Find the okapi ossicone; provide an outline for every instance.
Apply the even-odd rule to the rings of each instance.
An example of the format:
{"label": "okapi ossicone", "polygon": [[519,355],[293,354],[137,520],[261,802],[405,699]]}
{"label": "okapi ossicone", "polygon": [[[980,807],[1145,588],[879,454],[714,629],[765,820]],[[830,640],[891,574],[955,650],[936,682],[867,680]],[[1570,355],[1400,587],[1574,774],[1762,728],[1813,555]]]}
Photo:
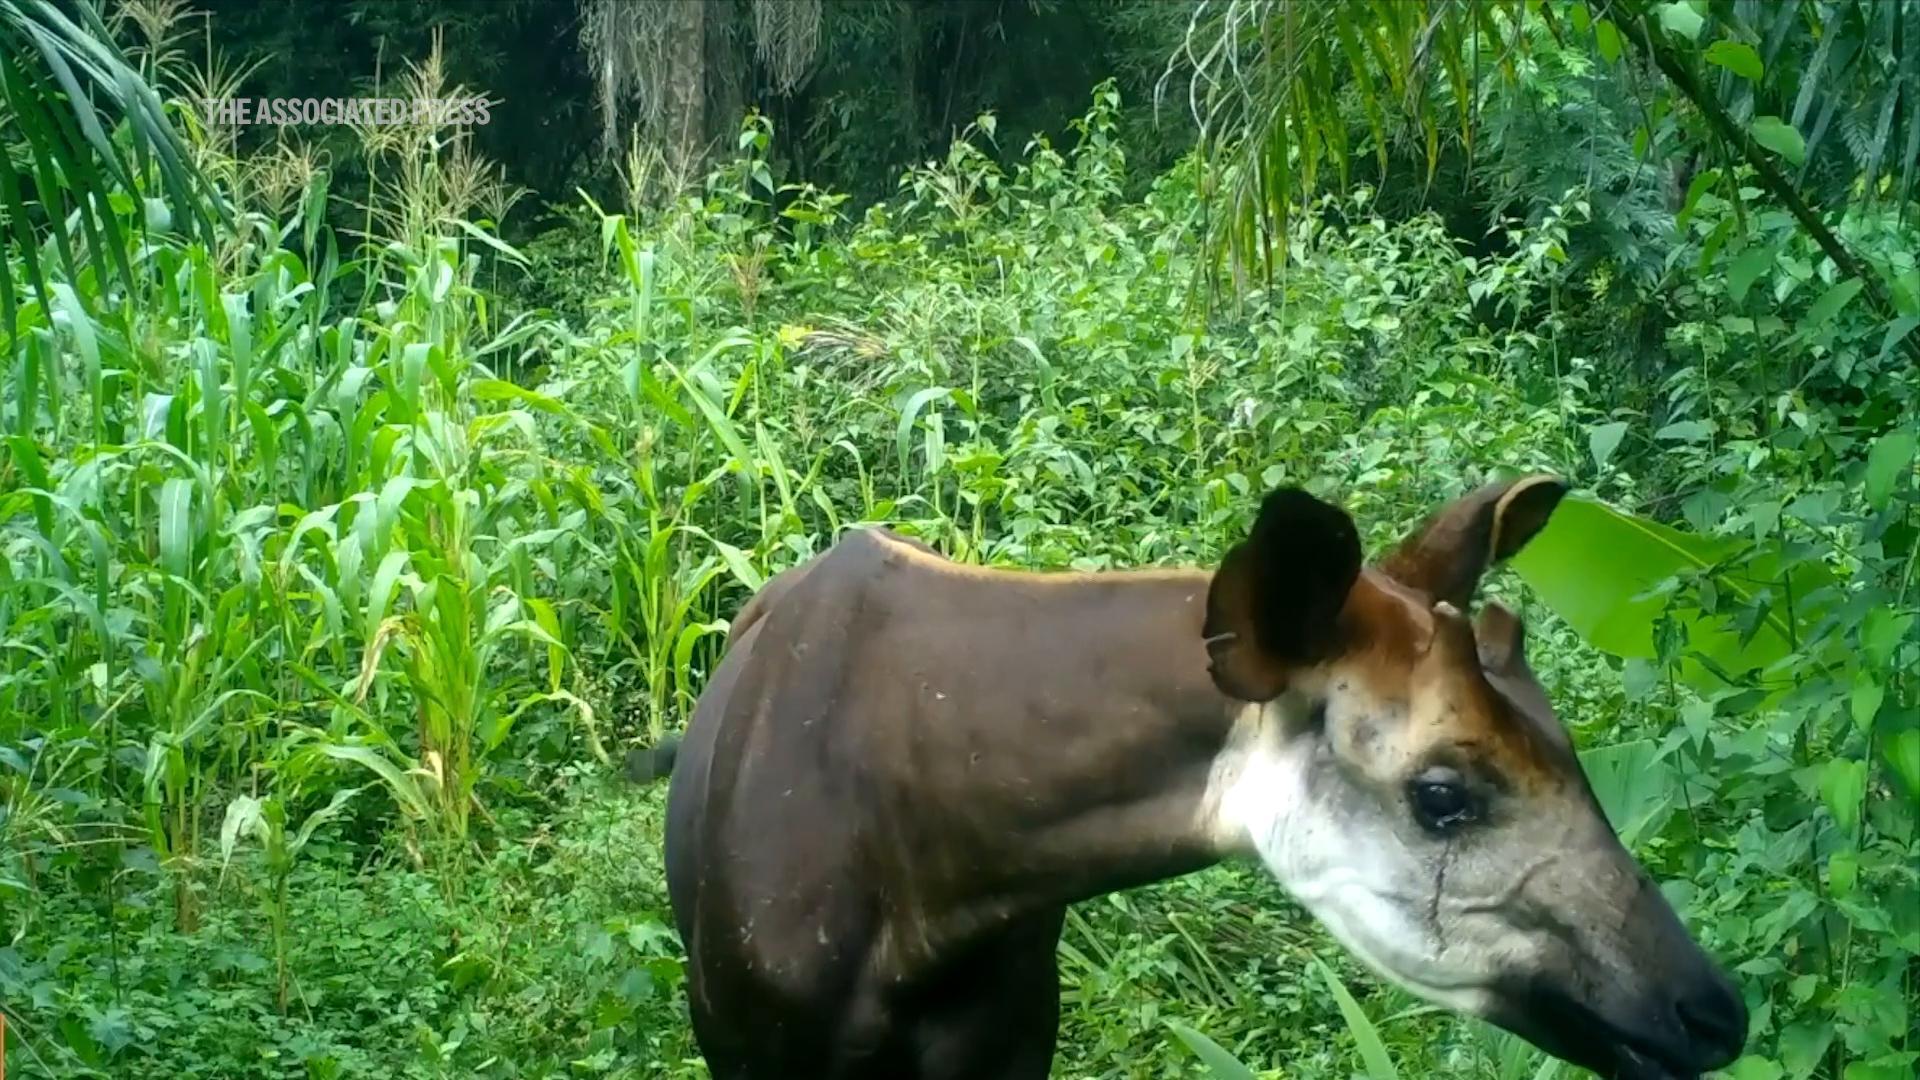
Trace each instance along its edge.
{"label": "okapi ossicone", "polygon": [[1497,604],[1464,616],[1487,566],[1513,555],[1544,526],[1567,488],[1551,476],[1485,487],[1444,508],[1371,567],[1347,513],[1295,488],[1267,495],[1251,532],[1214,570],[1027,573],[960,565],[884,529],[852,531],[814,559],[774,577],[742,610],[672,764],[665,851],[672,908],[686,950],[693,1031],[716,1080],[959,1080],[1047,1076],[1059,1018],[1056,947],[1068,904],[1252,855],[1359,959],[1420,997],[1506,1028],[1559,1058],[1620,1080],[1691,1077],[1734,1060],[1746,1039],[1746,1005],[1614,834],[1523,651],[1521,622]]}

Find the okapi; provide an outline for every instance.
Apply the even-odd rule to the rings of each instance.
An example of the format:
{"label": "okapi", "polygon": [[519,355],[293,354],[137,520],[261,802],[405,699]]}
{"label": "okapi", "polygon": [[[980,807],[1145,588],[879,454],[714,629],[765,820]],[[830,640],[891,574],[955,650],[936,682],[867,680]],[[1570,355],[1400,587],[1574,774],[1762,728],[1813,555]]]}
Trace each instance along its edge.
{"label": "okapi", "polygon": [[672,763],[665,844],[670,901],[686,951],[693,1033],[716,1080],[1036,1080],[1049,1074],[1058,1024],[1057,943],[1068,904],[1195,871],[1232,856],[1253,856],[1363,963],[1422,998],[1508,1029],[1554,1056],[1617,1080],[1692,1077],[1736,1059],[1747,1036],[1747,1006],[1615,835],[1524,652],[1520,620],[1497,604],[1465,617],[1485,569],[1517,552],[1545,525],[1567,486],[1539,476],[1487,486],[1447,506],[1371,567],[1346,512],[1296,488],[1268,494],[1250,534],[1215,569],[1043,574],[960,565],[883,528],[851,531],[825,552],[775,577],[744,606]]}

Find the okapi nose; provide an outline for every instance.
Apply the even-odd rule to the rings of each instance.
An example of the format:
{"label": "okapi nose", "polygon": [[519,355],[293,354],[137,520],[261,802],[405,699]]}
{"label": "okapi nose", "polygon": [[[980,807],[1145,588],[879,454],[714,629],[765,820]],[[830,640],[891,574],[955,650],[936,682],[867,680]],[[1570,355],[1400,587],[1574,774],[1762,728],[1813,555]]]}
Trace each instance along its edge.
{"label": "okapi nose", "polygon": [[1700,1056],[1702,1071],[1723,1067],[1739,1057],[1747,1040],[1749,1019],[1747,1007],[1736,989],[1723,974],[1714,970],[1707,978],[1697,981],[1676,999],[1675,1010],[1682,1027]]}

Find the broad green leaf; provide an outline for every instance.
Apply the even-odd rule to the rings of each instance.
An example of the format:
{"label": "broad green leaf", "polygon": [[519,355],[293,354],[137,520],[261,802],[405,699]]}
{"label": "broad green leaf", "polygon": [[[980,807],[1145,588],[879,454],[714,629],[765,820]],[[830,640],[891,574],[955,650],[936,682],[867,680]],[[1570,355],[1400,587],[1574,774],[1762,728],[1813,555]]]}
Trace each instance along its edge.
{"label": "broad green leaf", "polygon": [[1176,1021],[1168,1021],[1168,1027],[1203,1063],[1217,1080],[1256,1080],[1255,1074],[1229,1052],[1208,1037]]}
{"label": "broad green leaf", "polygon": [[1884,361],[1887,357],[1916,326],[1920,326],[1920,316],[1906,315],[1892,321],[1884,335],[1878,359]]}
{"label": "broad green leaf", "polygon": [[1759,82],[1762,75],[1766,74],[1766,67],[1760,63],[1760,54],[1753,51],[1753,47],[1741,41],[1733,41],[1723,38],[1707,47],[1706,57],[1709,64],[1716,64],[1751,82]]}
{"label": "broad green leaf", "polygon": [[1869,452],[1865,477],[1865,495],[1868,503],[1874,510],[1882,510],[1889,504],[1899,479],[1911,469],[1916,453],[1916,430],[1911,427],[1886,434],[1877,439]]}
{"label": "broad green leaf", "polygon": [[1610,64],[1616,62],[1621,54],[1621,42],[1618,30],[1609,19],[1597,19],[1593,24],[1596,46],[1602,59]]}
{"label": "broad green leaf", "polygon": [[1856,726],[1864,733],[1870,733],[1885,696],[1884,688],[1867,676],[1859,675],[1856,679],[1849,697],[1850,711]]}
{"label": "broad green leaf", "polygon": [[[1701,197],[1721,181],[1721,172],[1717,169],[1705,169],[1697,173],[1689,184],[1681,210],[1676,215],[1676,226],[1682,226],[1692,216]],[[1703,250],[1702,259],[1703,265],[1710,265],[1718,249],[1718,242],[1709,245],[1709,249]],[[1715,236],[1721,235],[1721,229],[1716,225]]]}
{"label": "broad green leaf", "polygon": [[382,559],[375,573],[370,590],[366,597],[366,607],[362,624],[363,640],[370,642],[376,638],[381,624],[387,617],[399,578],[409,562],[410,554],[405,550],[395,550],[387,553]]}
{"label": "broad green leaf", "polygon": [[1663,606],[1660,599],[1638,596],[1675,573],[1712,565],[1731,552],[1731,543],[1686,533],[1629,515],[1584,498],[1570,495],[1562,501],[1545,528],[1511,560],[1515,570],[1544,601],[1590,643],[1604,651],[1623,657],[1653,658],[1653,621]]}
{"label": "broad green leaf", "polygon": [[[1795,637],[1779,604],[1771,605],[1749,633],[1720,615],[1709,616],[1690,606],[1675,604],[1649,591],[1675,576],[1714,568],[1740,551],[1739,541],[1696,535],[1630,515],[1585,498],[1564,498],[1547,525],[1511,562],[1522,579],[1586,641],[1605,652],[1628,658],[1654,659],[1656,622],[1665,611],[1684,627],[1691,652],[1680,662],[1680,675],[1689,684],[1708,691],[1726,688],[1712,668],[1735,673],[1765,669],[1788,655]],[[1737,572],[1715,575],[1722,597],[1740,604],[1753,602],[1763,582],[1779,580],[1777,570],[1757,560]],[[1793,571],[1795,593],[1805,597],[1829,580],[1824,569],[1813,563],[1800,563]],[[1815,613],[1801,609],[1795,612],[1804,625]]]}
{"label": "broad green leaf", "polygon": [[1909,1080],[1914,1075],[1915,1054],[1911,1051],[1901,1053],[1887,1054],[1869,1061],[1850,1061],[1842,1075],[1842,1080]]}
{"label": "broad green leaf", "polygon": [[495,379],[483,379],[472,383],[468,390],[476,400],[489,401],[513,400],[541,411],[556,415],[569,415],[568,411],[564,404],[554,398],[503,380]]}
{"label": "broad green leaf", "polygon": [[1805,161],[1805,140],[1795,128],[1776,116],[1762,116],[1754,119],[1750,126],[1750,134],[1762,147],[1784,158],[1797,166]]}
{"label": "broad green leaf", "polygon": [[1841,833],[1850,838],[1854,836],[1859,825],[1861,808],[1866,789],[1867,767],[1864,762],[1846,759],[1834,759],[1826,762],[1822,768],[1819,785],[1821,796]]}
{"label": "broad green leaf", "polygon": [[911,452],[911,434],[921,411],[932,402],[951,398],[951,391],[943,387],[928,387],[914,393],[907,401],[901,412],[896,431],[896,446],[902,479],[909,475]]}
{"label": "broad green leaf", "polygon": [[692,654],[699,641],[711,635],[724,635],[729,628],[728,622],[717,621],[689,624],[683,627],[675,642],[673,657],[676,678],[690,697],[698,692],[692,675]]}
{"label": "broad green leaf", "polygon": [[1832,1023],[1821,1020],[1800,1022],[1784,1028],[1780,1034],[1780,1051],[1783,1064],[1791,1075],[1797,1078],[1809,1077],[1817,1070],[1825,1056],[1834,1036]]}
{"label": "broad green leaf", "polygon": [[1313,962],[1329,992],[1333,997],[1357,1045],[1371,1080],[1398,1080],[1399,1074],[1376,1028],[1342,982],[1324,962],[1314,956]]}
{"label": "broad green leaf", "polygon": [[515,248],[482,229],[457,216],[449,217],[455,226],[516,264],[524,266],[527,262],[526,257]]}
{"label": "broad green leaf", "polygon": [[1736,258],[1728,271],[1727,278],[1728,293],[1736,304],[1741,303],[1754,282],[1761,276],[1773,268],[1778,252],[1771,246],[1761,245],[1749,248]]}
{"label": "broad green leaf", "polygon": [[1589,431],[1589,444],[1596,468],[1604,468],[1629,428],[1626,422],[1616,421],[1594,426]]}
{"label": "broad green leaf", "polygon": [[730,571],[738,581],[750,591],[756,591],[764,585],[765,579],[751,563],[744,552],[737,547],[715,539],[713,543]]}
{"label": "broad green leaf", "polygon": [[1920,797],[1920,729],[1909,729],[1893,736],[1886,740],[1884,751],[1891,769],[1904,786],[1909,797]]}
{"label": "broad green leaf", "polygon": [[1748,1055],[1740,1059],[1725,1071],[1726,1080],[1781,1080],[1786,1074],[1780,1065],[1769,1059],[1754,1055]]}
{"label": "broad green leaf", "polygon": [[562,635],[556,610],[549,601],[536,597],[525,597],[522,601],[532,614],[537,625],[549,636],[553,643],[547,646],[549,675],[548,684],[549,693],[560,692],[565,651],[558,643]]}
{"label": "broad green leaf", "polygon": [[1864,282],[1858,278],[1849,278],[1830,287],[1811,305],[1800,323],[1804,327],[1813,328],[1822,326],[1844,308],[1863,288]]}
{"label": "broad green leaf", "polygon": [[184,580],[188,576],[191,548],[195,537],[191,522],[193,483],[185,478],[175,477],[167,480],[162,487],[159,503],[159,550],[162,566],[168,573]]}
{"label": "broad green leaf", "polygon": [[1644,836],[1658,831],[1672,807],[1677,779],[1671,766],[1659,759],[1659,745],[1650,738],[1595,748],[1582,752],[1580,757],[1595,794],[1624,844],[1632,849]]}
{"label": "broad green leaf", "polygon": [[[1851,850],[1834,851],[1828,856],[1826,869],[1828,886],[1831,896],[1838,898],[1844,898],[1852,894],[1858,883],[1859,862],[1857,854]],[[1785,1047],[1783,1039],[1783,1057]]]}
{"label": "broad green leaf", "polygon": [[1916,616],[1912,612],[1898,613],[1883,603],[1869,610],[1860,627],[1860,641],[1867,661],[1876,669],[1884,669],[1890,664],[1896,651]]}
{"label": "broad green leaf", "polygon": [[405,771],[373,747],[361,745],[321,744],[319,750],[329,757],[358,764],[370,770],[384,782],[397,803],[405,811],[422,820],[433,820],[434,814],[432,806],[419,784],[415,774],[410,770]]}
{"label": "broad green leaf", "polygon": [[1697,40],[1704,25],[1704,18],[1685,0],[1674,0],[1662,4],[1658,10],[1661,26],[1669,33],[1693,41]]}
{"label": "broad green leaf", "polygon": [[290,847],[291,852],[297,854],[307,844],[318,827],[338,817],[345,806],[361,789],[357,788],[343,788],[334,792],[327,805],[312,812],[303,823]]}
{"label": "broad green leaf", "polygon": [[1663,441],[1700,442],[1710,438],[1714,431],[1714,427],[1710,422],[1695,420],[1683,420],[1668,424],[1655,433],[1655,438]]}

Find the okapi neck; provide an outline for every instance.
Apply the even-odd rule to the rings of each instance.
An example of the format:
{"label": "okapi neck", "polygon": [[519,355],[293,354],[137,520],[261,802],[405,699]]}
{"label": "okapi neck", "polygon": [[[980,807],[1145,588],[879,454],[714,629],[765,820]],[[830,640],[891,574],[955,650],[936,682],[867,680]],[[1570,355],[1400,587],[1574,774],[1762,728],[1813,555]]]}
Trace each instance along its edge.
{"label": "okapi neck", "polygon": [[935,938],[966,935],[1087,898],[1179,876],[1208,866],[1244,846],[1217,828],[1219,764],[1246,706],[1223,695],[1212,682],[1202,631],[1209,575],[1198,572],[1142,572],[1063,576],[971,575],[939,622],[972,643],[954,672],[933,674],[926,687],[952,722],[917,739],[911,796],[900,812],[927,818],[928,828],[901,825],[898,867],[917,891],[923,931]]}

